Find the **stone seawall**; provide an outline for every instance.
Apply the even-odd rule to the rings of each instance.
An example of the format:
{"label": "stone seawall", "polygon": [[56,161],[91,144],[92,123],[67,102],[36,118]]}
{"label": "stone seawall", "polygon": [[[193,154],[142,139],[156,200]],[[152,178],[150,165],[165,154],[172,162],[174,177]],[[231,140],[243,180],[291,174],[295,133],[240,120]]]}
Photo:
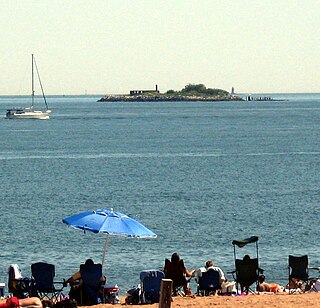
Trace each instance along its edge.
{"label": "stone seawall", "polygon": [[98,100],[98,102],[118,102],[122,101],[127,102],[140,102],[163,101],[238,101],[243,99],[237,96],[204,96],[206,97],[200,96],[183,96],[177,95],[173,96],[161,95],[136,95],[132,96],[128,95],[107,95]]}

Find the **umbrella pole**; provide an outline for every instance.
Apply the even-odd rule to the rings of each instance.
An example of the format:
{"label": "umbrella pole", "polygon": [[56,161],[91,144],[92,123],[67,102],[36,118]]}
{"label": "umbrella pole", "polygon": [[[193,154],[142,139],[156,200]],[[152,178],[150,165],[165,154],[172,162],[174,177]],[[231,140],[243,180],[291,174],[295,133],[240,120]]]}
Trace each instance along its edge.
{"label": "umbrella pole", "polygon": [[106,240],[104,245],[104,249],[102,259],[102,268],[103,268],[105,257],[108,245],[109,238],[109,234],[106,234]]}

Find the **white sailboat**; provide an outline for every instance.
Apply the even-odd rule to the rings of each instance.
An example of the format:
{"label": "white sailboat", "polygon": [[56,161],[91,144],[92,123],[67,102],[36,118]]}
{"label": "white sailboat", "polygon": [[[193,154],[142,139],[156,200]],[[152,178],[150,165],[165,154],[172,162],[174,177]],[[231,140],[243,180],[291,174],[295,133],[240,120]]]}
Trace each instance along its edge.
{"label": "white sailboat", "polygon": [[[51,110],[49,110],[48,106],[41,82],[39,73],[34,56],[32,53],[32,86],[31,103],[30,107],[26,107],[16,108],[7,109],[6,118],[13,119],[49,119],[49,116],[51,112]],[[35,96],[34,83],[34,66],[36,69],[37,74],[39,81],[39,83],[41,88],[42,94],[46,108],[47,109],[42,111],[40,110],[35,110],[34,107]]]}

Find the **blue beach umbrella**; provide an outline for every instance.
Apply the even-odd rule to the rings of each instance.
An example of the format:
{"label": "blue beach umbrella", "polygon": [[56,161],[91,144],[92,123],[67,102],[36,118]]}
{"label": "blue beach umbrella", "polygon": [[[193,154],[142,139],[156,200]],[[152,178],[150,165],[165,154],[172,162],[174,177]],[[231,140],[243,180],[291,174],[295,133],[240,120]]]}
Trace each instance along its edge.
{"label": "blue beach umbrella", "polygon": [[73,215],[63,219],[63,223],[65,223],[70,226],[74,228],[95,233],[102,233],[106,234],[106,238],[102,260],[102,267],[103,265],[108,245],[109,235],[115,235],[127,237],[142,238],[155,238],[158,236],[146,227],[137,221],[122,213],[107,209],[101,210],[99,209],[94,211],[88,211]]}

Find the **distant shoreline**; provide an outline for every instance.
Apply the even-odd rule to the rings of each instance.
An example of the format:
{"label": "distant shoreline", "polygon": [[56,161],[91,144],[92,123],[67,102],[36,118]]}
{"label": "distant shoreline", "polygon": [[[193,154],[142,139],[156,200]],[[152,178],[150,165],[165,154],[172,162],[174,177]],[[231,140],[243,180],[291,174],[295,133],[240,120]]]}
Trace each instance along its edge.
{"label": "distant shoreline", "polygon": [[160,101],[164,102],[177,101],[206,101],[210,102],[223,101],[243,101],[242,97],[232,95],[226,96],[194,96],[172,95],[105,95],[100,99],[96,102],[118,102],[122,101],[129,102],[147,102]]}

